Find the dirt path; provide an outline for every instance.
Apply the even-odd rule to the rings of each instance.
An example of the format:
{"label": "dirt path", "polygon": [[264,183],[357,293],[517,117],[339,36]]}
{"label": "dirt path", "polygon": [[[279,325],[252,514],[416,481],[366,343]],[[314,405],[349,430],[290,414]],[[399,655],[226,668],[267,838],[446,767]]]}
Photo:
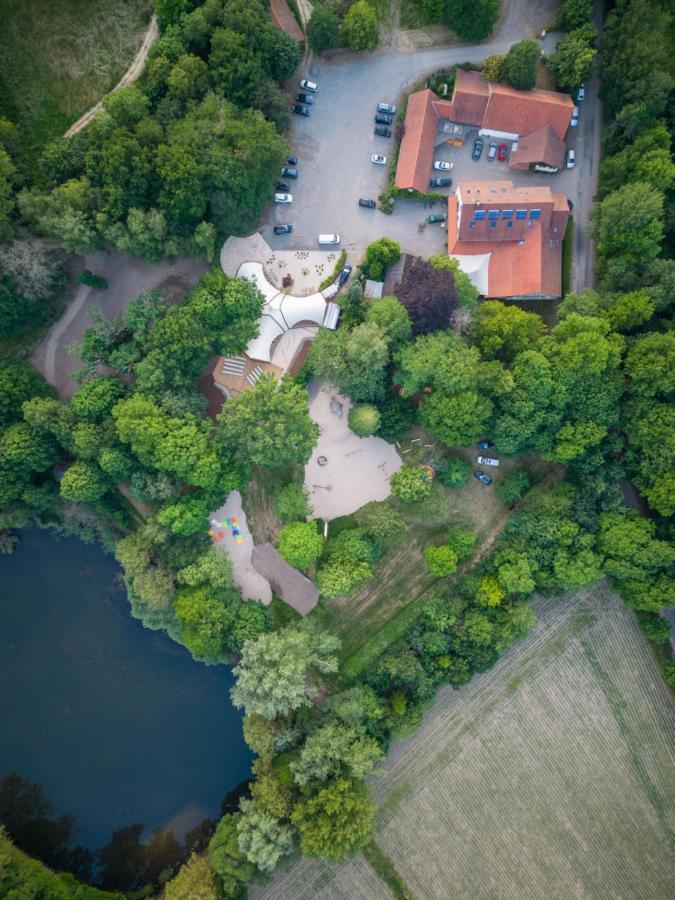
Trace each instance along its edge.
{"label": "dirt path", "polygon": [[[150,47],[159,38],[159,31],[156,17],[154,13],[138,53],[125,73],[113,90],[128,86],[137,80],[143,71]],[[103,107],[102,101],[99,101],[88,111],[81,116],[65,133],[65,137],[71,137],[85,127]]]}

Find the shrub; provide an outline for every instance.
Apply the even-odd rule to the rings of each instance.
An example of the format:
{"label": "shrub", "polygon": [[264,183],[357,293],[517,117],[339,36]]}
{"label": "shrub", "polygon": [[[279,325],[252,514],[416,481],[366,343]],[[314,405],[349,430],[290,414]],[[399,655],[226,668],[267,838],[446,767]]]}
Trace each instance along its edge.
{"label": "shrub", "polygon": [[395,264],[400,259],[400,245],[395,241],[388,237],[384,237],[370,244],[366,250],[365,259],[362,265],[362,272],[369,278],[378,281],[383,281],[388,268]]}
{"label": "shrub", "polygon": [[447,0],[445,18],[448,25],[455,30],[458,36],[470,42],[479,42],[485,39],[491,32],[499,17],[500,9],[500,0]]}
{"label": "shrub", "polygon": [[378,429],[380,422],[380,414],[377,408],[373,405],[364,403],[356,405],[350,409],[348,417],[348,423],[351,430],[359,437],[365,437],[374,434]]}
{"label": "shrub", "polygon": [[659,616],[655,614],[647,616],[640,617],[640,624],[644,633],[648,640],[654,643],[667,643],[670,639],[670,627],[667,621]]}
{"label": "shrub", "polygon": [[387,503],[373,502],[361,508],[356,514],[358,524],[376,541],[380,544],[392,542],[398,536],[402,536],[405,526],[405,522],[401,515]]}
{"label": "shrub", "polygon": [[340,26],[340,38],[347,47],[354,52],[370,51],[376,48],[379,41],[379,34],[375,10],[367,0],[358,0],[350,8]]}
{"label": "shrub", "polygon": [[404,398],[397,394],[390,394],[384,402],[379,405],[380,417],[380,423],[377,435],[390,443],[394,443],[400,438],[412,427],[416,418],[416,412],[409,399]]}
{"label": "shrub", "polygon": [[496,488],[496,492],[500,499],[508,506],[514,505],[526,492],[529,488],[530,484],[529,474],[522,469],[507,476]]}
{"label": "shrub", "polygon": [[476,542],[476,535],[472,532],[467,531],[457,528],[451,528],[446,539],[446,544],[452,549],[456,556],[458,561],[462,560],[473,552]]}
{"label": "shrub", "polygon": [[325,50],[337,47],[339,43],[340,18],[330,4],[314,5],[307,27],[307,37],[310,48],[319,53]]}
{"label": "shrub", "polygon": [[529,38],[520,41],[511,47],[502,66],[503,77],[512,87],[523,90],[530,90],[535,86],[537,66],[540,55],[539,43],[534,39]]}
{"label": "shrub", "polygon": [[450,457],[442,461],[438,471],[438,479],[446,488],[457,488],[465,485],[469,476],[471,468],[470,464],[466,460],[455,457]]}
{"label": "shrub", "polygon": [[491,81],[501,81],[503,70],[503,65],[506,58],[504,54],[492,54],[486,58],[482,68],[481,73],[486,80]]}
{"label": "shrub", "polygon": [[84,270],[78,274],[78,283],[90,286],[96,289],[107,289],[108,283],[104,277],[93,274],[90,270]]}
{"label": "shrub", "polygon": [[274,506],[276,514],[284,523],[289,523],[299,521],[304,521],[310,513],[309,495],[303,487],[295,483],[291,483],[280,488],[276,493],[274,502]]}
{"label": "shrub", "polygon": [[412,503],[424,499],[430,495],[432,482],[427,473],[417,466],[405,465],[391,477],[390,482],[392,492],[402,503]]}
{"label": "shrub", "polygon": [[289,564],[302,570],[306,570],[321,554],[323,547],[323,540],[314,522],[295,522],[284,527],[280,532],[278,550],[280,554]]}
{"label": "shrub", "polygon": [[451,574],[455,572],[457,568],[457,556],[453,549],[447,545],[435,547],[428,547],[424,549],[424,554],[428,570],[433,574],[439,577],[443,577]]}

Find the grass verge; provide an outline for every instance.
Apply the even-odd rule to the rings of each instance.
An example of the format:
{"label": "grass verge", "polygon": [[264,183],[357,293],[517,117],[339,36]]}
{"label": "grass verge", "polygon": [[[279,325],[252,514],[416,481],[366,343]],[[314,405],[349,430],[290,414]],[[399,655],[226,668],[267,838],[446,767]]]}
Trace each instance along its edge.
{"label": "grass verge", "polygon": [[374,841],[372,841],[364,847],[363,852],[366,859],[374,870],[387,885],[390,889],[396,900],[415,900],[414,895],[410,891],[396,869],[392,861],[381,849]]}
{"label": "grass verge", "polygon": [[572,266],[573,246],[574,223],[573,216],[569,215],[568,221],[563,241],[562,252],[562,269],[561,288],[563,297],[570,291]]}

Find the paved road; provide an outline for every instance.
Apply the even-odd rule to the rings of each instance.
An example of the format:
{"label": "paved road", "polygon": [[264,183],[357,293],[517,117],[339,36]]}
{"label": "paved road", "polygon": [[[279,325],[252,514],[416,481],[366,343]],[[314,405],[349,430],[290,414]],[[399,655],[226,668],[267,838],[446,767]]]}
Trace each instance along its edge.
{"label": "paved road", "polygon": [[[301,249],[316,246],[318,233],[339,233],[350,261],[358,260],[367,244],[385,234],[397,240],[405,251],[426,256],[446,249],[446,233],[439,226],[417,227],[431,211],[419,202],[399,201],[392,216],[358,207],[358,197],[377,198],[387,187],[388,167],[375,166],[369,159],[374,152],[389,156],[393,142],[373,135],[373,117],[378,101],[398,103],[401,93],[426,75],[461,62],[479,62],[492,53],[506,53],[526,21],[531,22],[527,34],[533,34],[533,26],[550,24],[550,2],[535,3],[538,17],[528,19],[523,2],[509,4],[499,34],[507,34],[509,39],[465,47],[435,47],[418,51],[393,50],[357,57],[341,52],[329,59],[314,57],[298,71],[298,78],[307,76],[321,85],[309,119],[295,116],[291,131],[292,152],[298,157],[299,178],[290,184],[294,200],[292,205],[269,204],[260,230],[274,249]],[[579,260],[575,269],[575,288],[591,282],[591,264],[584,233],[593,196],[598,156],[599,114],[589,115],[597,104],[597,86],[592,83],[582,110],[580,127],[571,130],[570,143],[577,150],[578,167],[554,176],[515,172],[485,160],[472,164],[468,146],[459,151],[443,148],[436,156],[456,162],[452,175],[455,182],[467,177],[503,177],[518,183],[542,183],[564,192],[572,201],[580,225],[577,234]],[[292,235],[273,236],[272,225],[289,222],[295,226]],[[546,53],[552,52],[560,35],[549,34],[541,44]]]}

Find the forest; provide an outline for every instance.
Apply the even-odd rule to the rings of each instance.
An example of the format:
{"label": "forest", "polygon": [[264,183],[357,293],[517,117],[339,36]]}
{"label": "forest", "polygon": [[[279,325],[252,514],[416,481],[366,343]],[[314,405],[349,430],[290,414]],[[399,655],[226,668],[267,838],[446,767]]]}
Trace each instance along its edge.
{"label": "forest", "polygon": [[[60,312],[66,279],[52,252],[34,239],[45,235],[74,255],[105,245],[155,261],[183,253],[212,260],[222,237],[254,228],[287,148],[288,106],[278,86],[298,65],[298,47],[274,28],[262,0],[163,0],[156,4],[162,29],[141,82],[106,97],[104,113],[77,136],[55,140],[36,154],[13,123],[0,119],[0,333],[6,351],[0,363],[0,547],[11,553],[16,530],[30,522],[102,542],[124,568],[132,614],[150,628],[165,630],[205,664],[237,661],[233,702],[245,711],[244,734],[256,757],[248,793],[164,888],[164,897],[243,898],[248,883],[262,882],[300,854],[340,860],[370,844],[375,806],[368,786],[392,740],[413,734],[441,684],[463,685],[533,627],[532,592],[561,596],[606,577],[636,614],[672,687],[675,667],[667,651],[669,630],[659,610],[674,605],[672,519],[675,508],[673,381],[675,350],[672,320],[675,167],[671,158],[672,20],[658,0],[618,0],[608,13],[599,55],[605,120],[598,197],[592,220],[598,286],[563,297],[552,328],[536,313],[490,299],[480,301],[466,276],[444,255],[416,259],[392,295],[367,304],[357,281],[341,299],[340,328],[320,332],[300,373],[277,384],[269,377],[227,403],[217,419],[208,418],[198,379],[211,356],[240,354],[255,335],[264,298],[251,283],[211,269],[182,301],[171,305],[156,291],[141,295],[112,321],[96,314],[77,352],[82,364],[73,398],[63,402],[26,359],[32,338]],[[302,469],[317,441],[317,427],[308,413],[307,382],[314,376],[355,401],[349,425],[360,437],[375,434],[394,444],[416,427],[443,446],[437,480],[450,491],[466,483],[469,467],[457,451],[489,436],[504,457],[537,456],[557,474],[543,486],[534,485],[520,468],[499,484],[499,497],[511,513],[492,546],[471,565],[477,537],[456,526],[424,552],[434,591],[412,605],[404,627],[357,671],[339,668],[340,639],[316,616],[282,623],[258,602],[244,602],[233,584],[230,562],[207,538],[208,514],[262,471]],[[402,522],[393,502],[379,504],[324,543],[311,520],[300,478],[291,478],[275,497],[282,528],[278,551],[295,566],[312,572],[324,599],[348,595],[368,579]],[[435,488],[417,465],[407,464],[391,479],[392,495],[404,508],[432,502]],[[399,259],[400,246],[384,237],[367,249],[357,276],[378,278]],[[645,517],[626,505],[620,487],[632,482],[649,508]],[[12,870],[25,864],[3,836],[0,851]],[[131,874],[108,888],[140,892],[138,873]]]}

